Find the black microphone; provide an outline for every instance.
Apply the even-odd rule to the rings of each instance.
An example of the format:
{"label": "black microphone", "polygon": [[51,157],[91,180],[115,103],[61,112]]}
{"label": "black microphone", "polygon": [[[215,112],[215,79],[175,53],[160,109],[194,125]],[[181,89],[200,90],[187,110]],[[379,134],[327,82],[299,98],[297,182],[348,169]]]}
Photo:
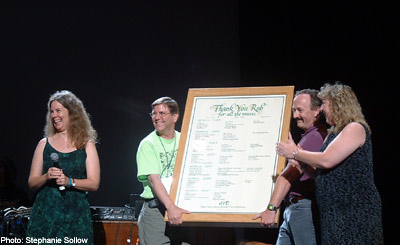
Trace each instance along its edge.
{"label": "black microphone", "polygon": [[[51,153],[50,157],[53,162],[53,167],[55,167],[61,169],[59,166],[58,161],[59,161],[59,157],[57,153]],[[65,190],[65,186],[59,186],[59,190],[61,191]]]}

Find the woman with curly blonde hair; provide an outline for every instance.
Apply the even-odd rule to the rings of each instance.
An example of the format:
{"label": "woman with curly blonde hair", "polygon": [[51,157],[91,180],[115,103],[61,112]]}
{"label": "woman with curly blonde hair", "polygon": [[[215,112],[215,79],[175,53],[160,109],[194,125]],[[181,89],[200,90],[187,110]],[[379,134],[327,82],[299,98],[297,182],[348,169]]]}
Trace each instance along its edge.
{"label": "woman with curly blonde hair", "polygon": [[361,107],[355,94],[353,90],[349,86],[338,83],[334,85],[326,84],[320,88],[321,90],[318,95],[320,99],[325,100],[325,102],[330,103],[329,107],[331,116],[331,119],[327,118],[327,122],[332,126],[330,131],[337,134],[341,130],[348,124],[352,122],[356,122],[360,123],[366,127],[371,134],[370,128],[363,115]]}
{"label": "woman with curly blonde hair", "polygon": [[370,128],[365,119],[359,102],[352,88],[337,81],[335,84],[326,84],[322,86],[318,95],[323,101],[321,109],[325,115],[327,122],[331,127],[320,152],[312,152],[303,150],[296,145],[291,138],[285,142],[277,143],[277,151],[279,155],[302,162],[317,168],[317,176],[315,180],[316,190],[316,197],[320,213],[321,229],[321,244],[383,244],[382,219],[382,207],[380,195],[374,183],[371,133]]}
{"label": "woman with curly blonde hair", "polygon": [[26,237],[27,243],[34,242],[41,238],[43,243],[58,243],[62,241],[66,243],[72,243],[74,238],[86,244],[93,244],[93,231],[91,219],[90,206],[87,199],[87,193],[98,189],[100,181],[100,164],[95,144],[97,135],[91,124],[89,117],[80,99],[69,91],[58,91],[51,96],[48,103],[47,122],[45,128],[45,138],[39,141],[33,157],[28,183],[30,188],[39,190],[32,209]]}

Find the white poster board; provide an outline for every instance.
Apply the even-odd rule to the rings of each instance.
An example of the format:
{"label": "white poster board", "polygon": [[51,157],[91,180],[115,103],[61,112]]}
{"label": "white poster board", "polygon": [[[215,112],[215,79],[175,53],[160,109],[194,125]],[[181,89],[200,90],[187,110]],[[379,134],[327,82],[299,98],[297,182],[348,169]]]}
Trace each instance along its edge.
{"label": "white poster board", "polygon": [[184,221],[207,222],[260,222],[250,219],[256,214],[265,210],[273,190],[273,177],[284,169],[284,159],[277,155],[275,149],[276,142],[287,137],[289,128],[294,87],[257,87],[255,88],[196,89],[189,90],[185,112],[171,192],[171,196],[177,206],[188,210],[192,213],[184,216]]}

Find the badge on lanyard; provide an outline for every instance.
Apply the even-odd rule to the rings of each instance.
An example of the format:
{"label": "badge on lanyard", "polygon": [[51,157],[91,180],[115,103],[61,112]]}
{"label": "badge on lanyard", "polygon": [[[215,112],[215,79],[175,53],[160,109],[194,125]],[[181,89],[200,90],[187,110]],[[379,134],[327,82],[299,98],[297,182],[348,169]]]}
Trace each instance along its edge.
{"label": "badge on lanyard", "polygon": [[161,181],[167,191],[168,195],[170,192],[170,191],[172,183],[173,177],[171,176],[169,177],[165,177],[161,178]]}

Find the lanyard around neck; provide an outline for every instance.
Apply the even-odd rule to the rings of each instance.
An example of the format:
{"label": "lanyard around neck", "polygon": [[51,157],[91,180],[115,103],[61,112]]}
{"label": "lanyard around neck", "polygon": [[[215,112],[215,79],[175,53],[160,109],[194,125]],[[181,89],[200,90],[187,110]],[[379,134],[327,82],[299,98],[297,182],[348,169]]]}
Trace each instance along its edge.
{"label": "lanyard around neck", "polygon": [[175,151],[176,143],[176,136],[174,132],[174,145],[171,158],[169,161],[168,156],[168,155],[165,147],[162,141],[160,136],[158,136],[161,144],[164,150],[166,158],[167,164],[167,165],[163,170],[161,174],[161,176],[164,172],[164,171],[169,169],[171,165]]}

